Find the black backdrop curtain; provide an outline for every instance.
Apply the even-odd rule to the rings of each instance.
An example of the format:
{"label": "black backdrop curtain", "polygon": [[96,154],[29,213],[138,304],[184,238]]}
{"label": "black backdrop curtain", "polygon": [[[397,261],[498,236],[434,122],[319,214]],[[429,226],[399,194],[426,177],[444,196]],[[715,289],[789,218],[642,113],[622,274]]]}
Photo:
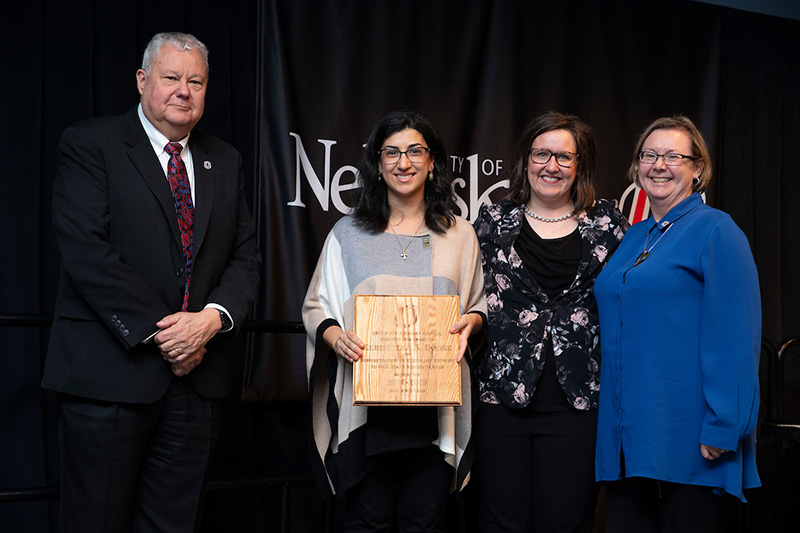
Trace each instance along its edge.
{"label": "black backdrop curtain", "polygon": [[[798,77],[800,72],[798,22],[691,2],[512,2],[475,0],[470,2],[271,2],[262,13],[263,86],[261,123],[260,184],[261,245],[268,253],[263,297],[259,301],[259,314],[286,320],[299,318],[303,295],[326,233],[346,208],[361,147],[373,124],[387,111],[401,107],[426,111],[442,134],[451,152],[461,215],[473,221],[481,201],[499,200],[504,194],[502,167],[518,134],[534,115],[552,109],[577,114],[593,126],[599,143],[598,178],[601,197],[623,199],[626,215],[631,201],[625,176],[636,136],[653,118],[680,113],[694,119],[710,146],[715,174],[706,196],[709,204],[729,212],[750,239],[761,276],[764,316],[764,337],[775,344],[798,331],[798,276],[798,232],[790,220],[798,177]],[[306,393],[301,339],[263,339],[252,365],[251,395],[264,398],[299,398]],[[286,364],[288,352],[294,354],[291,365]]]}
{"label": "black backdrop curtain", "polygon": [[[326,234],[352,196],[353,169],[362,144],[373,123],[387,111],[401,107],[424,110],[441,131],[452,155],[462,216],[473,217],[480,201],[502,197],[502,167],[514,139],[533,115],[551,108],[579,115],[594,127],[600,147],[598,175],[602,197],[621,199],[627,186],[624,179],[636,133],[657,116],[684,112],[697,123],[711,146],[715,172],[707,202],[730,213],[750,239],[761,278],[765,338],[773,344],[800,332],[798,264],[799,236],[795,220],[800,148],[800,22],[693,2],[500,1],[423,2],[275,0],[259,2],[199,0],[164,3],[148,0],[122,2],[33,0],[0,7],[0,280],[0,313],[52,314],[59,261],[49,214],[59,135],[68,124],[90,116],[124,113],[137,102],[134,78],[145,42],[157,31],[191,31],[210,47],[211,74],[206,114],[199,126],[231,142],[242,152],[265,265],[256,319],[298,321],[303,293]],[[230,402],[214,473],[217,478],[271,474],[304,475],[307,422],[302,337],[297,335],[258,335],[244,389],[247,399],[272,400],[261,404]],[[57,485],[58,467],[54,397],[39,389],[47,329],[0,327],[0,489]],[[277,507],[273,499],[248,495],[210,500],[205,529],[209,531],[268,531]],[[54,503],[0,503],[0,528],[4,531],[56,531]]]}

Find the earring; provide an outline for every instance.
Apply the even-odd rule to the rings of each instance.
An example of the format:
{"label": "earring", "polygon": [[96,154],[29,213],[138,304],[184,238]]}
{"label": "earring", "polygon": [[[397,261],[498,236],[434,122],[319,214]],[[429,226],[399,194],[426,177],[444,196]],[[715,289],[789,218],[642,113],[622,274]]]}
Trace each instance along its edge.
{"label": "earring", "polygon": [[380,169],[378,169],[377,177],[377,181],[380,182],[382,180],[382,176],[380,172]]}
{"label": "earring", "polygon": [[699,185],[700,181],[698,177],[694,177],[692,181],[693,186],[697,187]]}
{"label": "earring", "polygon": [[432,170],[429,174],[428,178],[431,183],[434,179],[434,175]]}

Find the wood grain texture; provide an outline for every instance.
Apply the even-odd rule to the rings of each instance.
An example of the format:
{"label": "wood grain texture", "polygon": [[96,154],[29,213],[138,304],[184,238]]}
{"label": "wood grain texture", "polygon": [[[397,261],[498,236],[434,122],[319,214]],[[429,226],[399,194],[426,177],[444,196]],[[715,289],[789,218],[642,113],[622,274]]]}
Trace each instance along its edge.
{"label": "wood grain texture", "polygon": [[354,295],[354,332],[365,344],[363,356],[353,364],[353,404],[358,405],[461,405],[461,384],[460,365],[456,362],[459,335],[450,334],[449,329],[459,318],[459,296],[416,296],[410,295],[392,296]]}

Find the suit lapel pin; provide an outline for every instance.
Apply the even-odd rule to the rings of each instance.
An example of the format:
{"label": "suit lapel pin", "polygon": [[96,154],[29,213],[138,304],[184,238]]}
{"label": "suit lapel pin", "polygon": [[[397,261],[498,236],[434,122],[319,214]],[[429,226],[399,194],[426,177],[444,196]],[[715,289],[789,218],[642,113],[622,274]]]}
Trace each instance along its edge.
{"label": "suit lapel pin", "polygon": [[210,170],[212,166],[211,162],[207,160],[205,161],[204,161],[203,165],[206,170]]}

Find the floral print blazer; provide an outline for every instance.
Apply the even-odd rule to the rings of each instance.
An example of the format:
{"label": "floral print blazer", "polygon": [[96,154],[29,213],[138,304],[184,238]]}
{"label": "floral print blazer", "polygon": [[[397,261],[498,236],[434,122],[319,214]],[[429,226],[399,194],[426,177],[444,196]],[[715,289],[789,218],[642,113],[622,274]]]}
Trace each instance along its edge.
{"label": "floral print blazer", "polygon": [[579,410],[597,409],[600,381],[600,352],[598,311],[593,292],[594,280],[622,239],[629,225],[613,201],[600,200],[585,214],[576,218],[583,245],[583,255],[574,279],[568,290],[552,299],[545,295],[513,247],[525,221],[522,207],[508,199],[498,204],[483,206],[474,225],[480,243],[488,308],[488,349],[476,370],[481,401],[520,409],[530,403],[545,364],[545,343],[552,342],[558,380],[570,404]]}

